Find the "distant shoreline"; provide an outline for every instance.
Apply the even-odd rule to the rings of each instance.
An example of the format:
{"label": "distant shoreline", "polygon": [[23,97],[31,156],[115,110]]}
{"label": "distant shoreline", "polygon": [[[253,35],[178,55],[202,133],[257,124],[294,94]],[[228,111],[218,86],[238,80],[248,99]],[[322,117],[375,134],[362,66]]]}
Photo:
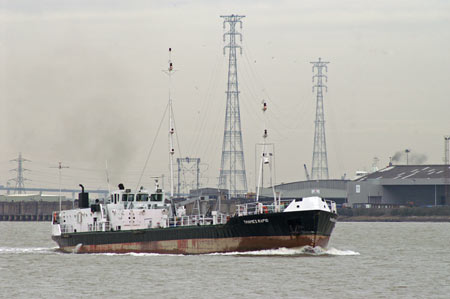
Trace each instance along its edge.
{"label": "distant shoreline", "polygon": [[388,208],[342,208],[338,209],[338,221],[343,222],[450,222],[450,206],[437,206],[435,207],[410,207]]}
{"label": "distant shoreline", "polygon": [[450,216],[339,216],[337,220],[339,222],[450,222]]}

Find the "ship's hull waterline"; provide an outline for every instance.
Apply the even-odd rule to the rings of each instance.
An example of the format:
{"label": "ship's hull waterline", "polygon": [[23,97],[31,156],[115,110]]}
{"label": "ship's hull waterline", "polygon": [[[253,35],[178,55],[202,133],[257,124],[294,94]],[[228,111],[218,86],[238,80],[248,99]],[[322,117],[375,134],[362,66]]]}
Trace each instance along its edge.
{"label": "ship's hull waterline", "polygon": [[78,233],[63,234],[59,236],[52,236],[53,240],[57,242],[62,252],[91,253],[128,253],[132,252],[141,253],[186,254],[201,254],[219,252],[239,252],[281,248],[281,247],[292,248],[307,246],[327,247],[328,242],[336,221],[336,214],[322,211],[300,211],[296,212],[250,215],[232,218],[224,225],[214,225],[189,226],[139,230]]}

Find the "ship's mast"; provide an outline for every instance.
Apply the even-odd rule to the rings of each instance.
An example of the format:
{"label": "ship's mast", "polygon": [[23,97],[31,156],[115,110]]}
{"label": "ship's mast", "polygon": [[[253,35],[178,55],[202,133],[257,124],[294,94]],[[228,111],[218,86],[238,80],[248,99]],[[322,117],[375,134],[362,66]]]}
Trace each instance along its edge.
{"label": "ship's mast", "polygon": [[171,198],[172,198],[174,194],[173,192],[174,188],[173,165],[174,153],[175,153],[174,148],[173,136],[175,132],[174,128],[173,115],[172,103],[171,90],[171,79],[173,71],[173,65],[171,59],[171,53],[172,49],[170,47],[169,49],[169,53],[168,68],[166,72],[168,76],[169,80],[168,86],[169,92],[169,128],[169,153],[170,175],[170,194]]}
{"label": "ship's mast", "polygon": [[[155,138],[148,154],[147,159],[144,166],[139,179],[136,189],[138,189],[140,183],[145,171],[146,166],[160,131],[160,129],[165,118],[167,110],[169,110],[169,120],[168,139],[169,155],[170,187],[170,197],[173,198],[174,192],[174,176],[173,171],[174,165],[173,164],[175,150],[174,149],[174,141],[175,125],[172,101],[171,92],[172,74],[177,70],[174,70],[172,61],[171,56],[172,49],[169,47],[168,68],[162,70],[168,77],[168,103],[165,110],[157,131]],[[162,187],[164,190],[164,173],[161,177],[162,183]],[[178,144],[178,148],[180,148],[179,143]]]}
{"label": "ship's mast", "polygon": [[262,108],[264,121],[263,138],[262,151],[259,170],[259,174],[257,187],[256,194],[256,200],[258,203],[260,193],[261,185],[263,184],[262,177],[264,165],[268,165],[269,167],[270,185],[272,188],[274,199],[275,204],[276,202],[276,195],[274,185],[272,181],[273,174],[272,161],[273,153],[268,151],[268,144],[265,142],[268,136],[268,132],[266,124],[266,112],[268,107],[266,102],[264,101],[262,102],[263,106]]}
{"label": "ship's mast", "polygon": [[59,210],[61,213],[62,209],[62,199],[61,192],[62,194],[61,181],[61,173],[62,169],[66,168],[70,168],[67,166],[62,166],[62,162],[58,162],[58,166],[56,167],[50,167],[53,168],[58,168],[59,172]]}

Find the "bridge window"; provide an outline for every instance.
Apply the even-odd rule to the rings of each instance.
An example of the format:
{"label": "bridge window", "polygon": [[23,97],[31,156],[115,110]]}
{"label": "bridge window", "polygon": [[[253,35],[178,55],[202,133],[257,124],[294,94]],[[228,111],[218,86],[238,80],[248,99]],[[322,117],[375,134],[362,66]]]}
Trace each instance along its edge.
{"label": "bridge window", "polygon": [[163,199],[163,194],[159,193],[155,194],[151,194],[151,201],[162,201]]}
{"label": "bridge window", "polygon": [[137,194],[136,197],[136,201],[148,201],[148,194]]}
{"label": "bridge window", "polygon": [[130,201],[130,202],[134,200],[134,194],[123,194],[122,196],[122,200],[123,202]]}

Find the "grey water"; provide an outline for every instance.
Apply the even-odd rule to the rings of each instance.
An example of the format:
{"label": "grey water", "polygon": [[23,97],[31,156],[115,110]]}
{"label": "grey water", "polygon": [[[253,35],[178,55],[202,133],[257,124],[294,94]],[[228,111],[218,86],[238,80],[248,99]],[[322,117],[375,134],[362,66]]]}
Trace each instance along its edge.
{"label": "grey water", "polygon": [[58,252],[50,236],[50,223],[38,222],[0,222],[0,298],[7,298],[156,298],[450,298],[450,223],[337,223],[328,248],[314,251],[299,249],[282,249],[245,253],[212,254],[192,256],[148,254],[66,254]]}

